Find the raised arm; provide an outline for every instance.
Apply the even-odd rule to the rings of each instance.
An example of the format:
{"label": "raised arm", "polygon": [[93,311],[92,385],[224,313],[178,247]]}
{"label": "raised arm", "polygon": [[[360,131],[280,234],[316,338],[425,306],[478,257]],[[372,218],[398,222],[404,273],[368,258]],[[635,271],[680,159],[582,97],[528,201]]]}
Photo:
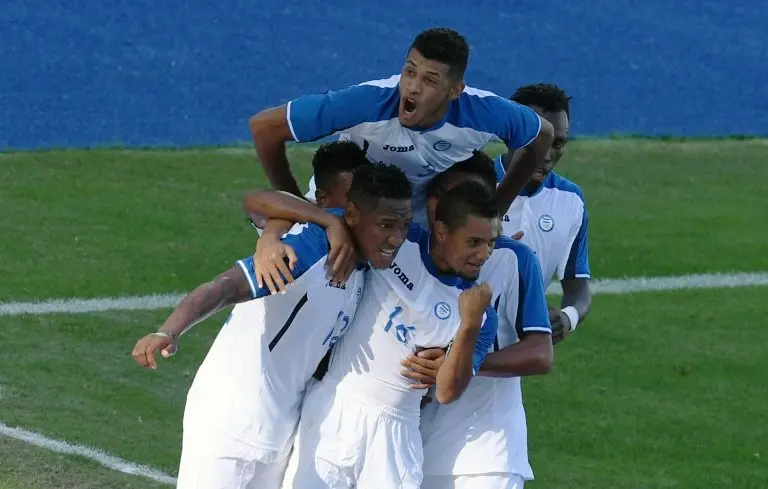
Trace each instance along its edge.
{"label": "raised arm", "polygon": [[489,345],[487,339],[495,337],[497,322],[496,316],[492,309],[488,307],[490,303],[492,292],[488,284],[483,284],[463,291],[459,299],[459,308],[461,323],[444,362],[440,368],[437,375],[435,396],[440,404],[448,404],[459,399],[465,390],[483,359],[483,353],[488,351]]}

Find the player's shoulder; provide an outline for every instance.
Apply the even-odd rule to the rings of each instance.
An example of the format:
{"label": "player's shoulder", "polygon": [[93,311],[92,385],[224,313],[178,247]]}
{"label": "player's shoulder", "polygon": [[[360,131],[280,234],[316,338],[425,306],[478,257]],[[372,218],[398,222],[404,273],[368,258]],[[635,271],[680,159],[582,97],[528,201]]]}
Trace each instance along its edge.
{"label": "player's shoulder", "polygon": [[563,176],[553,171],[547,176],[544,185],[545,187],[555,189],[559,191],[570,193],[576,196],[583,202],[585,201],[583,191],[579,185]]}
{"label": "player's shoulder", "polygon": [[528,246],[520,241],[512,239],[506,236],[499,236],[496,241],[494,250],[484,268],[488,268],[489,272],[508,273],[511,264],[516,264],[517,270],[523,270],[531,266],[531,263],[538,260],[534,251]]}

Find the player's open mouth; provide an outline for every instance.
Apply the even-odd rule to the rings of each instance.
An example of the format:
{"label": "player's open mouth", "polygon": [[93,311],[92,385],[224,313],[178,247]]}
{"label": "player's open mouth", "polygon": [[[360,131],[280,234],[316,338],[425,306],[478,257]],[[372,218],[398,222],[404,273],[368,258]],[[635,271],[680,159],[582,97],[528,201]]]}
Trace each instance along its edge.
{"label": "player's open mouth", "polygon": [[405,98],[403,101],[403,111],[405,115],[411,116],[415,113],[416,107],[417,109],[416,103],[413,99],[409,98]]}
{"label": "player's open mouth", "polygon": [[392,249],[383,249],[379,251],[382,255],[388,258],[394,256],[396,250]]}

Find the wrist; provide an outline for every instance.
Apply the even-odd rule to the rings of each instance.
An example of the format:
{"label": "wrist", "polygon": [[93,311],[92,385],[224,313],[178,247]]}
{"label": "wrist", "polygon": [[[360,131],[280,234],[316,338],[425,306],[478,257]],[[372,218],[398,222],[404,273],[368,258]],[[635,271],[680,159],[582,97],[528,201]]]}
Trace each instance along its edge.
{"label": "wrist", "polygon": [[578,310],[573,306],[568,306],[560,310],[569,318],[570,324],[570,331],[574,331],[578,325],[579,317]]}
{"label": "wrist", "polygon": [[169,330],[165,330],[161,328],[156,332],[151,335],[166,337],[169,341],[174,342],[174,343],[178,341],[179,335],[180,334],[174,333],[175,332]]}

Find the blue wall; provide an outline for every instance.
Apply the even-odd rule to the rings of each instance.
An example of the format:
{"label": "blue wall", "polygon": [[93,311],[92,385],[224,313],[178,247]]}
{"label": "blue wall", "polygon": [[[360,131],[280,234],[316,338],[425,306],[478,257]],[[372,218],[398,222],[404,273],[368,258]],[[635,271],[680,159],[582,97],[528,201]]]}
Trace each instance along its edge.
{"label": "blue wall", "polygon": [[157,0],[5,0],[0,7],[0,149],[122,144],[143,146],[221,144],[249,139],[246,118],[257,110],[286,101],[295,95],[348,85],[398,72],[409,42],[420,29],[436,25],[452,26],[467,36],[473,48],[467,80],[472,85],[507,95],[519,84],[554,80],[574,95],[574,134],[583,135],[626,133],[697,136],[768,133],[768,70],[768,3],[763,0],[577,0],[554,2],[523,0],[469,0],[358,2],[347,0]]}

